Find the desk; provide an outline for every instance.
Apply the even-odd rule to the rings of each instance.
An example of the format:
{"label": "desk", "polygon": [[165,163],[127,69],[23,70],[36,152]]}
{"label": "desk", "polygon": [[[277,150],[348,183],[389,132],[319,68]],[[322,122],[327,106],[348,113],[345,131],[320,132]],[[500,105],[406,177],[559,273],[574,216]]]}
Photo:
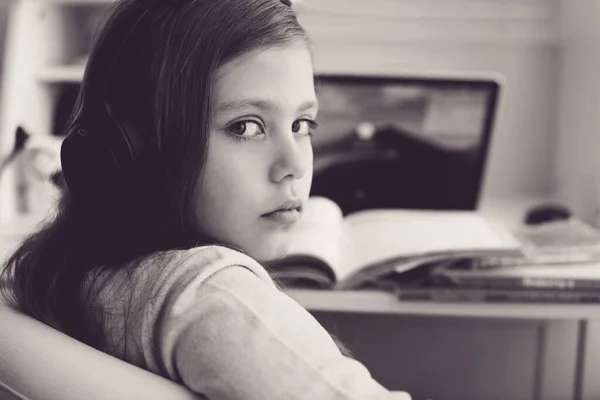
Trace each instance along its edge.
{"label": "desk", "polygon": [[[376,378],[389,388],[406,390],[417,396],[436,399],[585,400],[600,399],[600,383],[596,376],[600,371],[600,305],[467,303],[401,302],[389,293],[373,292],[300,290],[286,290],[288,294],[310,311],[329,331],[338,336],[354,350],[358,359],[365,363]],[[497,199],[484,203],[480,211],[492,221],[511,228],[519,224],[526,209],[548,198]]]}
{"label": "desk", "polygon": [[[287,294],[311,311],[324,326],[357,352],[357,357],[366,364],[376,378],[388,387],[438,399],[472,398],[489,399],[531,400],[600,399],[600,388],[596,376],[600,370],[600,305],[544,304],[520,304],[400,302],[391,294],[378,292],[287,290]],[[431,378],[432,382],[423,381],[423,376]]]}
{"label": "desk", "polygon": [[[437,400],[471,399],[548,400],[585,400],[600,399],[600,381],[595,377],[600,371],[600,306],[591,305],[521,304],[515,305],[501,304],[410,302],[398,302],[391,294],[378,292],[286,290],[287,294],[304,306],[331,332],[345,342],[381,383],[392,390],[406,390],[417,397],[427,397]],[[517,224],[526,209],[544,198],[524,198],[488,201],[480,209],[490,219],[508,226]],[[0,249],[3,257],[31,228],[31,222],[25,222],[0,229]]]}
{"label": "desk", "polygon": [[[600,399],[600,382],[596,377],[600,372],[600,305],[544,304],[439,303],[431,302],[401,302],[388,293],[374,292],[287,290],[288,294],[310,311],[331,332],[336,335],[354,351],[357,358],[366,364],[373,375],[387,387],[406,390],[419,397],[436,399],[585,400]],[[509,228],[518,226],[527,208],[550,199],[542,197],[527,198],[495,199],[483,203],[480,211],[492,221]]]}

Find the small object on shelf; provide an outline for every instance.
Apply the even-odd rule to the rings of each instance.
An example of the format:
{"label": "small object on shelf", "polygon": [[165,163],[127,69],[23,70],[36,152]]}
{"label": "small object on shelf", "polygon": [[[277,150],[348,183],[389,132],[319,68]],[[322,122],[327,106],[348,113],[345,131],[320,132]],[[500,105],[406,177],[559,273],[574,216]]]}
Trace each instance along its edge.
{"label": "small object on shelf", "polygon": [[7,184],[2,184],[2,191],[10,191],[16,200],[16,209],[11,210],[12,219],[21,220],[28,218],[39,219],[40,221],[50,215],[57,203],[59,196],[59,189],[55,182],[61,182],[53,177],[60,168],[60,148],[62,141],[61,137],[46,135],[32,135],[19,125],[15,134],[15,145],[13,150],[10,154],[2,163],[0,180],[4,180],[8,173],[16,178]]}

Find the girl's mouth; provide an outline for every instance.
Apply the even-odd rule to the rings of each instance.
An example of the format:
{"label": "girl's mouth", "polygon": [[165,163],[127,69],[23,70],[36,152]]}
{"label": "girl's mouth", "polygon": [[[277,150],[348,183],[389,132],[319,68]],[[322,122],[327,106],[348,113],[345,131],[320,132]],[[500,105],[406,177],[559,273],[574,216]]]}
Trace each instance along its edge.
{"label": "girl's mouth", "polygon": [[263,215],[262,217],[266,219],[279,225],[290,225],[295,223],[299,221],[302,215],[302,206],[286,208],[279,209],[269,213]]}

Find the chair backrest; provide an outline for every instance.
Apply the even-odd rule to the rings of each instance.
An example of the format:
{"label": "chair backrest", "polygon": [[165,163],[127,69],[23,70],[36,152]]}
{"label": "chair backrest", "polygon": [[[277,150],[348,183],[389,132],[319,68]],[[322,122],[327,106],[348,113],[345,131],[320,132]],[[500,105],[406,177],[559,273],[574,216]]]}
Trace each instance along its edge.
{"label": "chair backrest", "polygon": [[137,367],[88,346],[36,320],[9,307],[0,298],[0,400],[16,399],[39,400],[103,400],[107,399],[148,400],[196,400],[205,398],[193,393],[181,385]]}

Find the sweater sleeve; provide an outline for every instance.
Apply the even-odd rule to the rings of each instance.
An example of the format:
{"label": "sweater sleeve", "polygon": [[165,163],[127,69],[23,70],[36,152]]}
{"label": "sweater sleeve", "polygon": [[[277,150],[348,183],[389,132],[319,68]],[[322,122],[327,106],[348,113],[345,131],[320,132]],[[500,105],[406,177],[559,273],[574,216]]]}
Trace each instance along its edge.
{"label": "sweater sleeve", "polygon": [[193,391],[205,395],[211,400],[276,400],[287,399],[356,400],[411,399],[408,394],[388,391],[373,379],[366,368],[357,361],[341,354],[332,338],[312,315],[260,274],[244,265],[231,265],[215,270],[205,279],[193,279],[172,299],[165,303],[155,328],[157,355],[173,379],[180,381]]}

